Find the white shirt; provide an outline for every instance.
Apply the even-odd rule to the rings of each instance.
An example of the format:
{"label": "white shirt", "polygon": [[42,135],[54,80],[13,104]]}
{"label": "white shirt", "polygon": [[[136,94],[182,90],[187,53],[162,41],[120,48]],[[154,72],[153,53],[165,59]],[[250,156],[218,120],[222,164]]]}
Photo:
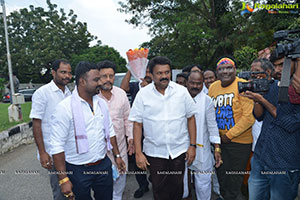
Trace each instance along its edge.
{"label": "white shirt", "polygon": [[187,124],[187,118],[192,117],[195,113],[195,103],[185,87],[184,87],[171,81],[170,82],[163,95],[156,90],[154,83],[152,83],[143,88],[138,92],[132,107],[129,117],[129,121],[135,121],[139,123],[143,123],[144,135],[144,143],[143,150],[148,156],[168,159],[170,155],[172,159],[177,157],[188,150],[190,142]]}
{"label": "white shirt", "polygon": [[[43,122],[41,122],[43,138],[45,149],[48,154],[50,153],[50,138],[51,128],[50,126],[51,116],[55,109],[58,103],[71,94],[70,90],[66,87],[64,92],[60,89],[56,85],[53,80],[51,82],[41,87],[36,91],[34,93],[32,97],[32,106],[29,118],[33,119],[34,118],[39,119]],[[39,160],[39,152],[37,155]]]}
{"label": "white shirt", "polygon": [[[51,138],[50,136],[51,144],[51,155],[57,154],[63,152],[65,153],[65,160],[69,163],[76,165],[80,165],[98,161],[99,160],[104,158],[107,152],[107,148],[106,143],[103,122],[104,117],[98,104],[98,101],[106,102],[96,95],[93,98],[93,105],[94,115],[88,103],[84,100],[80,98],[81,100],[82,107],[89,147],[89,151],[86,153],[78,154],[77,152],[74,129],[74,123],[72,115],[71,104],[71,96],[59,103],[54,112],[51,119],[52,119],[51,125],[52,129]],[[115,136],[113,125],[110,118],[109,119],[110,123],[109,127],[110,135],[111,137]],[[104,103],[106,106],[108,105]]]}
{"label": "white shirt", "polygon": [[208,89],[205,85],[204,83],[203,86],[202,91],[206,94],[208,94]]}
{"label": "white shirt", "polygon": [[252,127],[252,134],[253,138],[252,149],[253,153],[256,145],[256,143],[257,141],[261,131],[263,121],[259,121],[255,120],[255,122]]}
{"label": "white shirt", "polygon": [[216,144],[220,144],[221,140],[219,134],[218,125],[217,127],[215,112],[214,105],[210,97],[202,91],[194,98],[197,108],[195,116],[196,121],[197,139],[196,157],[193,163],[190,167],[193,170],[212,170],[214,163],[214,158],[213,154],[211,150],[211,143]]}

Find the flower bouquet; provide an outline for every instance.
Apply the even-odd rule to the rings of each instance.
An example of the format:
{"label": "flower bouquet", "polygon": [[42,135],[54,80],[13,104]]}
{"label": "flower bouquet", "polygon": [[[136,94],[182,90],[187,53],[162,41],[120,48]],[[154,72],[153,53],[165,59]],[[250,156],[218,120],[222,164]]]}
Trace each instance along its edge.
{"label": "flower bouquet", "polygon": [[129,49],[126,53],[128,59],[128,63],[126,66],[131,73],[137,80],[141,80],[141,78],[144,78],[146,74],[146,69],[148,62],[148,58],[147,60],[149,50],[146,48],[144,48],[138,49],[137,48],[133,50]]}

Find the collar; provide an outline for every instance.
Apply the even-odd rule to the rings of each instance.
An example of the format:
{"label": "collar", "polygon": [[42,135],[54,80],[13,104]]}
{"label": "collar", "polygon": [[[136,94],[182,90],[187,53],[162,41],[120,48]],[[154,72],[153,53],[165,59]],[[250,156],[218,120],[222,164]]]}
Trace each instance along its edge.
{"label": "collar", "polygon": [[[53,92],[60,91],[58,90],[63,91],[53,82],[55,81],[51,80],[50,85],[51,88]],[[69,91],[68,87],[66,85],[65,88],[64,94],[68,93]]]}
{"label": "collar", "polygon": [[196,95],[193,99],[194,99],[195,103],[197,103],[201,101],[201,97],[205,94],[202,88],[202,91]]}
{"label": "collar", "polygon": [[[167,94],[173,90],[176,86],[176,82],[175,84],[174,82],[170,80],[168,85],[165,91],[165,94]],[[156,88],[154,83],[153,81],[150,85],[151,88],[152,86],[152,90],[155,90],[153,91],[158,92],[160,94]]]}
{"label": "collar", "polygon": [[[78,98],[81,99],[79,100],[88,104],[86,100],[85,100],[80,96],[79,95],[77,88],[77,86],[75,86],[74,90],[77,90]],[[98,95],[94,95],[92,100],[94,105],[94,103],[98,103],[99,99]]]}
{"label": "collar", "polygon": [[107,101],[111,101],[115,95],[116,91],[116,87],[114,85],[110,91],[112,94],[111,99],[110,100],[106,99],[107,98],[103,95],[101,90],[100,89],[99,95],[100,97]]}

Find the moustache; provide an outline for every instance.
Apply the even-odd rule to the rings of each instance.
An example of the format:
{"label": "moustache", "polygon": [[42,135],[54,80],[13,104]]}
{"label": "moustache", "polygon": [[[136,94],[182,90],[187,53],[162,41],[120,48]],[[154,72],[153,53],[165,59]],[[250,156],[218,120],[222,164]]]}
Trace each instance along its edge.
{"label": "moustache", "polygon": [[194,91],[198,92],[200,90],[197,88],[191,88],[192,91]]}
{"label": "moustache", "polygon": [[164,78],[160,79],[160,82],[165,81],[163,80],[169,81],[169,79],[167,78]]}
{"label": "moustache", "polygon": [[108,84],[112,85],[112,83],[108,81],[109,82],[105,82],[104,84]]}
{"label": "moustache", "polygon": [[68,81],[72,80],[70,78],[61,79],[64,81],[67,80]]}

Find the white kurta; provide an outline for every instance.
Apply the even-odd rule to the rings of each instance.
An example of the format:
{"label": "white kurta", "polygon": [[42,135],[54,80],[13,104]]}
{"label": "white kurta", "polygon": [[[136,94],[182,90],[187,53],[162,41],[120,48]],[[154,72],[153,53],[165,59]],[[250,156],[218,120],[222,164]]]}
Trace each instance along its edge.
{"label": "white kurta", "polygon": [[215,115],[215,110],[211,98],[202,91],[194,98],[196,105],[197,110],[195,115],[196,121],[197,136],[196,140],[197,146],[196,151],[196,155],[195,159],[193,163],[189,168],[196,171],[194,172],[195,180],[195,187],[197,199],[206,200],[211,200],[211,176],[213,172],[214,158],[213,154],[211,150],[211,143],[216,144],[220,144],[221,141],[220,138]]}
{"label": "white kurta", "polygon": [[196,171],[201,170],[212,170],[214,163],[214,158],[211,149],[211,143],[216,144],[220,144],[221,142],[215,116],[215,110],[211,98],[202,91],[194,98],[196,105],[197,110],[195,115],[196,121],[197,136],[196,143],[197,141],[196,155],[195,159],[193,163],[189,168]]}

